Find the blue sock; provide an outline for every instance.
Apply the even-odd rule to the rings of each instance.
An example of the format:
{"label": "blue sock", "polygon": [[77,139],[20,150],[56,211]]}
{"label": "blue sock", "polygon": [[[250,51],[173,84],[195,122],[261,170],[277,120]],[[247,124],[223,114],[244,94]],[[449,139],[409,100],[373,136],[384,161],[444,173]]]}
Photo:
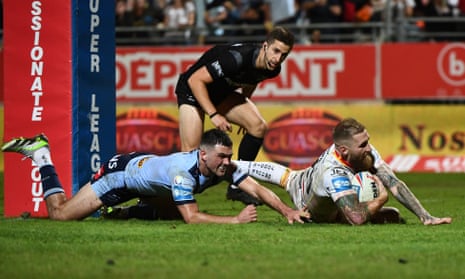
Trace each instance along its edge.
{"label": "blue sock", "polygon": [[42,166],[39,170],[41,177],[42,187],[44,195],[44,199],[45,199],[49,196],[58,193],[64,193],[64,190],[59,180],[54,166],[52,165],[45,165],[47,166]]}

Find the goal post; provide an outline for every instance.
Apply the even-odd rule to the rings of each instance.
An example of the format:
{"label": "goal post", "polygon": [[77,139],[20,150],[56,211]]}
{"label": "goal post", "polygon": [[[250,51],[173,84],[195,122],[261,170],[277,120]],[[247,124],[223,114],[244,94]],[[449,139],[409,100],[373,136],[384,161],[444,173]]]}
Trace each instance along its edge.
{"label": "goal post", "polygon": [[[108,159],[115,151],[115,118],[116,111],[115,76],[114,1],[92,0],[74,0],[70,1],[40,0],[26,1],[4,0],[4,141],[20,136],[30,137],[40,133],[45,133],[50,142],[53,160],[60,179],[68,196],[73,195],[86,183],[104,160]],[[30,160],[21,161],[18,154],[4,153],[4,214],[8,217],[18,216],[25,211],[36,217],[43,217],[47,215],[38,169]]]}

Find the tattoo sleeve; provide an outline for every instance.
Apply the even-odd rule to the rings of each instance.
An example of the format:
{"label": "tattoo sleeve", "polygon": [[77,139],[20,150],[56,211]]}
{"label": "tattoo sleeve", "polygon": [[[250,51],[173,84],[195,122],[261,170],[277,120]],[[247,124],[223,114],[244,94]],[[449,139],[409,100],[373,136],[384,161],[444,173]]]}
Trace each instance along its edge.
{"label": "tattoo sleeve", "polygon": [[377,175],[383,183],[386,188],[388,188],[395,198],[404,206],[418,217],[422,221],[432,218],[432,217],[428,212],[421,204],[420,202],[415,196],[404,182],[400,180],[386,163],[384,163],[377,169]]}
{"label": "tattoo sleeve", "polygon": [[357,195],[347,195],[340,198],[335,203],[342,212],[344,217],[348,223],[353,224],[362,224],[368,221],[370,217],[370,214],[367,206],[357,201]]}

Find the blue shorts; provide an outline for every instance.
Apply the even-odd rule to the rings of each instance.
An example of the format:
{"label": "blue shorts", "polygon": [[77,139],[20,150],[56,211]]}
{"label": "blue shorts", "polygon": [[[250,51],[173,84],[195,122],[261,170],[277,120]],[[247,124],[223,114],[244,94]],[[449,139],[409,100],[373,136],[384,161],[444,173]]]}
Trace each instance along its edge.
{"label": "blue shorts", "polygon": [[136,193],[128,190],[125,183],[125,168],[129,161],[135,157],[142,155],[144,153],[131,153],[129,154],[120,154],[116,155],[108,161],[104,163],[96,174],[94,174],[91,180],[91,187],[105,206],[113,206],[130,200],[141,196]]}

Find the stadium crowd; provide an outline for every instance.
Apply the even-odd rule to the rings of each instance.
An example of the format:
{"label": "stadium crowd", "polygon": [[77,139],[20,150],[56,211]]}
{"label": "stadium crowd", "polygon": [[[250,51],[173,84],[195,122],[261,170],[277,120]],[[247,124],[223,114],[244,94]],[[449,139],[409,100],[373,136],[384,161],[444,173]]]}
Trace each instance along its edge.
{"label": "stadium crowd", "polygon": [[[446,36],[435,36],[439,33],[464,30],[465,21],[454,21],[425,21],[424,18],[440,17],[447,18],[456,18],[465,17],[465,0],[116,0],[116,27],[152,27],[152,29],[136,28],[132,30],[126,28],[125,31],[117,32],[117,38],[141,38],[153,36],[164,38],[171,44],[175,41],[182,44],[199,43],[192,39],[193,33],[200,26],[205,37],[242,36],[253,36],[265,34],[275,25],[281,25],[286,24],[300,26],[305,25],[310,27],[310,33],[308,38],[300,38],[301,43],[327,43],[344,41],[336,36],[326,36],[333,34],[343,34],[349,32],[369,32],[368,28],[347,28],[341,27],[340,23],[376,23],[383,22],[389,17],[392,22],[398,22],[402,19],[419,19],[407,21],[404,29],[412,31],[423,31],[432,33],[426,40],[455,40]],[[329,24],[329,27],[319,28],[311,28],[312,24]]]}

